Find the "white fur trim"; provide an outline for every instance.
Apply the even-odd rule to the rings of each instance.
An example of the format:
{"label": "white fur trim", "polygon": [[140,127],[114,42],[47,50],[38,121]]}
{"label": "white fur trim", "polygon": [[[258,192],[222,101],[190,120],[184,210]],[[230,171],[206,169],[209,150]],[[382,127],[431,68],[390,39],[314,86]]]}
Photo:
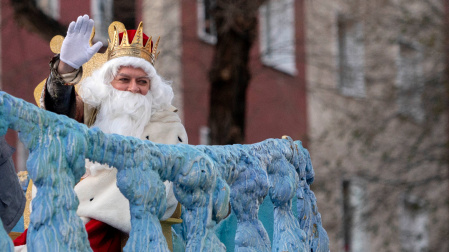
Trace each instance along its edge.
{"label": "white fur trim", "polygon": [[14,252],[27,252],[27,245],[25,244],[26,245],[15,246],[14,248]]}
{"label": "white fur trim", "polygon": [[[116,185],[116,179],[117,169],[102,165],[88,162],[85,166],[91,169],[91,175],[86,178],[76,185],[75,190],[78,196],[80,202],[77,213],[83,220],[96,219],[106,223],[124,232],[129,233],[131,228],[129,206],[129,202],[121,193]],[[178,137],[182,139],[184,143],[188,144],[187,135],[177,114],[171,111],[161,111],[155,113],[150,122],[145,128],[141,138],[145,140],[147,135],[151,141],[166,144],[175,144],[180,143]],[[172,182],[164,181],[167,200],[167,207],[166,211],[161,219],[164,220],[170,217],[176,209],[178,202],[175,197],[173,191],[173,186]]]}
{"label": "white fur trim", "polygon": [[75,190],[80,202],[77,212],[79,216],[98,220],[108,224],[124,232],[130,233],[131,228],[129,206],[128,200],[123,196],[116,185],[116,180],[117,170],[114,168],[105,170],[97,171],[95,175],[92,175],[84,179],[75,186]]}

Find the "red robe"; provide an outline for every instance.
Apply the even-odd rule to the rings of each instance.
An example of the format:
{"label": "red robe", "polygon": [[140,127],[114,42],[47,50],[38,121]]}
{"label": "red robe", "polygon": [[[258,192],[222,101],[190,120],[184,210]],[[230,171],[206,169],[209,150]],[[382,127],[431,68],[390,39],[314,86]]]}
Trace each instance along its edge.
{"label": "red robe", "polygon": [[[105,223],[92,219],[85,226],[86,230],[88,234],[88,238],[91,247],[94,252],[117,252],[121,251],[121,238],[122,232],[110,226]],[[14,240],[14,246],[26,245],[27,228],[21,235]]]}

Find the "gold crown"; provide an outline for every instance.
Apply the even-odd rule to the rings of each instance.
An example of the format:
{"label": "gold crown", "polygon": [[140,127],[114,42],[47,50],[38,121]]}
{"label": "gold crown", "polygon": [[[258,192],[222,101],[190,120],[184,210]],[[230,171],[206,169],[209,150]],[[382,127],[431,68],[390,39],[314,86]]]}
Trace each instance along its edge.
{"label": "gold crown", "polygon": [[[114,21],[109,27],[108,31],[109,35],[108,56],[108,60],[120,57],[127,56],[137,57],[142,58],[150,62],[153,66],[160,52],[161,51],[157,52],[157,48],[159,43],[160,37],[158,39],[153,47],[152,37],[149,38],[144,46],[143,25],[141,21],[134,35],[133,39],[131,43],[129,43],[128,32],[122,22]],[[121,44],[119,35],[123,33]]]}

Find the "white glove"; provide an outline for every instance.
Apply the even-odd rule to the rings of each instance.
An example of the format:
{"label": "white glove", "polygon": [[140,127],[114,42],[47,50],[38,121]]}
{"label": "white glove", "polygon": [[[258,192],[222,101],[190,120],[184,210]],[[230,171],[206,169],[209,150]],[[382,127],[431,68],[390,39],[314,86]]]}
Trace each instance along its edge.
{"label": "white glove", "polygon": [[91,47],[90,48],[89,42],[94,22],[88,15],[78,17],[76,22],[72,21],[69,26],[66,36],[62,44],[60,56],[60,60],[74,68],[77,69],[85,63],[89,61],[93,56],[103,46],[102,42],[98,42]]}

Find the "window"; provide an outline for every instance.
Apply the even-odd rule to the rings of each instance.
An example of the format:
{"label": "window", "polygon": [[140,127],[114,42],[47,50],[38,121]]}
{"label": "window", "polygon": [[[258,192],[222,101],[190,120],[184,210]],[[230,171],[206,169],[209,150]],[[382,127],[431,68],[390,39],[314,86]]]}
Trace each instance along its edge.
{"label": "window", "polygon": [[295,30],[294,7],[294,0],[268,0],[260,9],[260,40],[261,57],[263,64],[292,75],[296,75],[297,72],[295,58]]}
{"label": "window", "polygon": [[95,22],[95,31],[96,37],[99,41],[103,42],[104,46],[108,44],[108,26],[112,23],[113,19],[113,0],[91,0],[91,6],[92,18]]}
{"label": "window", "polygon": [[425,202],[421,199],[415,196],[409,195],[403,195],[400,200],[399,209],[400,240],[401,246],[401,251],[428,251],[429,240],[428,233],[428,213],[425,207]]}
{"label": "window", "polygon": [[215,6],[216,2],[215,0],[198,0],[198,6],[197,4],[198,10],[198,35],[200,39],[206,42],[211,44],[215,44],[217,39],[217,34],[216,29],[215,22],[213,18],[212,11]]}
{"label": "window", "polygon": [[338,71],[339,75],[339,79],[338,88],[341,94],[354,97],[365,97],[364,61],[363,27],[362,23],[340,16],[339,15],[338,22],[338,63],[339,67]]}
{"label": "window", "polygon": [[54,19],[59,19],[59,10],[60,6],[59,4],[59,0],[35,0],[36,4],[46,15],[51,17]]}
{"label": "window", "polygon": [[399,54],[397,62],[397,78],[396,82],[397,88],[397,100],[398,112],[402,115],[410,117],[419,123],[423,121],[425,115],[422,103],[422,94],[424,86],[422,58],[423,58],[422,53],[421,46],[414,43],[409,43],[401,41],[399,43]]}
{"label": "window", "polygon": [[355,251],[366,251],[369,246],[368,241],[368,235],[365,228],[365,224],[363,215],[364,207],[366,203],[365,201],[366,197],[364,188],[361,186],[361,182],[356,180],[343,181],[343,218],[344,251],[348,252]]}

